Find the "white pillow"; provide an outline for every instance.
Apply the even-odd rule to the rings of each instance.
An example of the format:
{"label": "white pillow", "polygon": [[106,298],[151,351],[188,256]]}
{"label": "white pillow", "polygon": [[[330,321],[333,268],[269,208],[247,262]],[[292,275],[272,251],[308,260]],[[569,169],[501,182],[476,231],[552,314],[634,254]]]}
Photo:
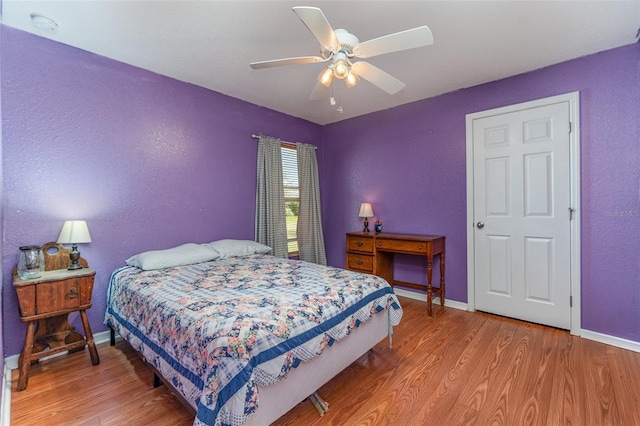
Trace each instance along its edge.
{"label": "white pillow", "polygon": [[205,245],[218,252],[221,259],[236,256],[243,256],[253,254],[265,254],[272,251],[271,247],[249,240],[244,240],[222,239]]}
{"label": "white pillow", "polygon": [[135,255],[126,260],[126,264],[130,266],[134,266],[144,270],[151,270],[167,268],[205,262],[217,259],[221,256],[214,250],[206,245],[192,243],[188,243],[170,249],[149,251]]}

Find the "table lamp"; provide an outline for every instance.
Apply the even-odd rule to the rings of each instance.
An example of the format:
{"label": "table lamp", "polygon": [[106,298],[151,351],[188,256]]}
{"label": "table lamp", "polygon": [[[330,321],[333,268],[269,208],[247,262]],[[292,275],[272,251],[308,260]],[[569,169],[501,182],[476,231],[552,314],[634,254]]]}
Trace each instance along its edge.
{"label": "table lamp", "polygon": [[364,219],[364,227],[363,232],[369,232],[368,223],[368,218],[373,217],[373,212],[372,207],[370,203],[362,203],[360,207],[359,213],[359,217],[365,218]]}
{"label": "table lamp", "polygon": [[72,244],[72,248],[70,255],[71,263],[67,269],[70,270],[82,269],[83,267],[78,261],[80,257],[80,253],[78,250],[77,244],[84,243],[90,243],[91,239],[89,231],[85,220],[69,220],[65,222],[57,240],[57,243],[62,244]]}

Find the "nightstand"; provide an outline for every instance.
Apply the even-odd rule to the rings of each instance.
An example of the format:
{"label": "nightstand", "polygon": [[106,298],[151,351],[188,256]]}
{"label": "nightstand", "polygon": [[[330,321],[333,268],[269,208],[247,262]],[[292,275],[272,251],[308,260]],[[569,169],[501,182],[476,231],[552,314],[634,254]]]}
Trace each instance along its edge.
{"label": "nightstand", "polygon": [[[100,361],[86,313],[92,305],[91,300],[95,275],[95,271],[87,266],[86,261],[81,258],[80,262],[85,268],[76,270],[61,269],[59,265],[69,266],[69,250],[55,243],[48,243],[43,246],[45,257],[45,271],[41,277],[32,279],[23,280],[14,271],[13,284],[19,300],[21,321],[27,323],[27,328],[24,346],[19,359],[20,370],[17,391],[26,389],[28,382],[30,363],[44,357],[64,351],[81,351],[85,345],[88,347],[92,364],[97,365]],[[68,322],[68,313],[79,311],[84,330],[85,337],[78,333]],[[52,248],[58,249],[53,255],[46,252]]]}

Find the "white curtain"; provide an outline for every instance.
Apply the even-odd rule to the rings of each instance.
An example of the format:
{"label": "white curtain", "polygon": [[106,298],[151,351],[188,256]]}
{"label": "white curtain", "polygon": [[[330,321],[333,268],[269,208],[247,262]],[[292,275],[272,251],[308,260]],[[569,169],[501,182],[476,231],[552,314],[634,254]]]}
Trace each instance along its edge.
{"label": "white curtain", "polygon": [[258,144],[256,202],[256,241],[272,248],[272,254],[278,257],[288,258],[288,252],[284,194],[282,164],[280,144],[281,140],[265,136],[260,136]]}
{"label": "white curtain", "polygon": [[297,143],[298,173],[300,197],[299,214],[297,229],[297,235],[300,260],[327,265],[322,225],[317,159],[315,146],[307,144]]}

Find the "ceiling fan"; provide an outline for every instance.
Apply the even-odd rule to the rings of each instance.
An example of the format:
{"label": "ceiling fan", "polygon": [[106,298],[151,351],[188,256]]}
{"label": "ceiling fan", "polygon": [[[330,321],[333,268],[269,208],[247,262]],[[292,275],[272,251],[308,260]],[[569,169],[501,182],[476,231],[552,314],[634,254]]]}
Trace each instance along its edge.
{"label": "ceiling fan", "polygon": [[318,77],[318,81],[309,99],[320,99],[324,97],[335,78],[344,80],[347,87],[352,87],[356,85],[361,77],[390,94],[395,94],[404,88],[405,84],[379,68],[367,62],[362,61],[352,62],[356,58],[368,58],[380,55],[429,45],[433,43],[433,36],[427,25],[369,40],[361,43],[356,36],[343,29],[333,30],[327,19],[318,7],[293,7],[293,10],[320,43],[321,47],[321,56],[309,56],[288,58],[256,62],[249,64],[254,69],[262,69],[288,65],[327,62],[331,62],[322,71]]}

